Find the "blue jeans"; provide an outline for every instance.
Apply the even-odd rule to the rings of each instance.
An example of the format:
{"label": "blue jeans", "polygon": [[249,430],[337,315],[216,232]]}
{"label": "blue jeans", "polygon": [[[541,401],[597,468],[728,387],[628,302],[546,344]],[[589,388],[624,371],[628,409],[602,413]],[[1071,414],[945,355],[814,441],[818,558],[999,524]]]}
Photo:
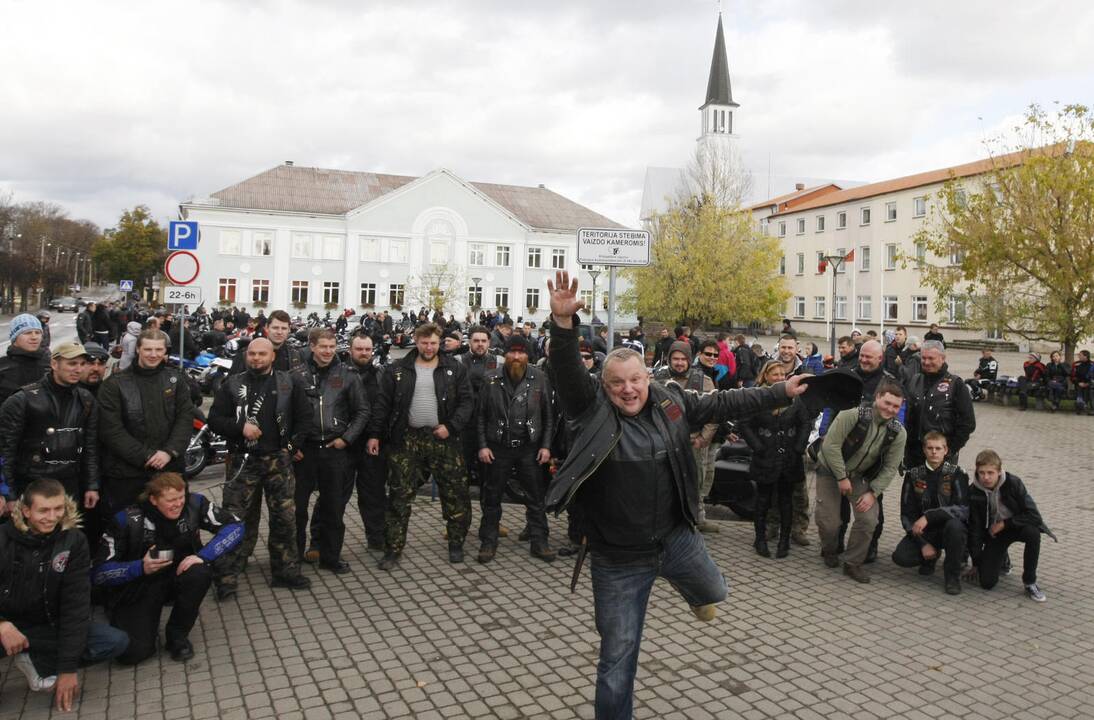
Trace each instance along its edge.
{"label": "blue jeans", "polygon": [[[86,646],[78,662],[79,667],[85,667],[107,661],[123,653],[129,645],[129,636],[123,631],[106,624],[93,622],[88,627]],[[21,626],[15,622],[17,628],[25,635],[30,643],[29,656],[39,675],[45,677],[57,674],[58,635],[56,629],[49,625]],[[0,658],[4,650],[0,647]]]}
{"label": "blue jeans", "polygon": [[596,626],[601,638],[596,684],[595,713],[596,720],[631,720],[633,707],[633,689],[647,604],[654,581],[660,576],[666,579],[692,608],[725,600],[728,591],[725,579],[706,550],[702,535],[684,523],[669,534],[658,554],[623,563],[610,561],[593,551],[591,564]]}

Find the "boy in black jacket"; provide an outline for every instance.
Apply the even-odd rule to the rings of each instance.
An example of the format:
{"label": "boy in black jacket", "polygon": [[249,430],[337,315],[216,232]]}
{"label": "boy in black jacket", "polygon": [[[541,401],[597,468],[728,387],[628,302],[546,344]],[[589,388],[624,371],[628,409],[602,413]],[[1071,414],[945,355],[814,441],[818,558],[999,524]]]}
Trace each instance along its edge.
{"label": "boy in black jacket", "polygon": [[77,668],[109,660],[125,651],[130,640],[123,631],[90,620],[89,550],[85,535],[78,530],[79,516],[75,503],[56,479],[39,479],[30,483],[15,506],[10,522],[0,527],[0,656],[15,656],[14,664],[27,678],[30,689],[37,692],[53,690],[58,710],[70,711],[79,689]]}
{"label": "boy in black jacket", "polygon": [[1056,540],[1055,536],[1045,524],[1029,492],[1017,476],[1003,472],[1001,458],[994,450],[980,451],[976,458],[976,474],[970,490],[969,549],[973,565],[967,576],[971,580],[978,575],[981,588],[992,589],[998,582],[1000,571],[1010,545],[1015,542],[1025,543],[1023,578],[1027,596],[1037,602],[1045,602],[1046,598],[1038,586],[1036,574],[1040,545],[1040,535],[1044,533]]}
{"label": "boy in black jacket", "polygon": [[901,521],[906,533],[892,555],[893,563],[903,567],[918,567],[921,575],[933,575],[940,555],[944,553],[945,589],[947,594],[956,595],[961,593],[960,574],[966,551],[969,485],[967,475],[960,467],[946,461],[948,446],[945,436],[937,432],[928,432],[922,441],[926,462],[906,470],[901,491]]}

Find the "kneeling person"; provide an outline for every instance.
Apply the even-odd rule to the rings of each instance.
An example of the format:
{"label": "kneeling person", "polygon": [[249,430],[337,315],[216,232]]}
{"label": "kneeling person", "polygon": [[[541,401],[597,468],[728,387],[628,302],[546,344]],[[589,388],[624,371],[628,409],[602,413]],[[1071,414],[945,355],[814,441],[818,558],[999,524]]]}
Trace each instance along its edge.
{"label": "kneeling person", "polygon": [[[239,545],[244,533],[243,524],[233,515],[213,504],[201,494],[187,493],[185,482],[178,473],[159,473],[148,482],[139,503],[116,514],[110,522],[93,575],[94,584],[112,588],[108,603],[112,625],[128,632],[131,640],[128,650],[119,658],[120,663],[135,664],[156,653],[161,612],[168,599],[175,602],[166,627],[166,646],[174,660],[184,661],[193,657],[193,648],[187,636],[197,619],[200,606],[213,580],[212,563]],[[199,534],[199,528],[215,534],[213,540],[203,547]]]}
{"label": "kneeling person", "polygon": [[0,525],[0,628],[1,656],[15,656],[14,666],[25,675],[32,691],[54,690],[58,709],[70,711],[79,686],[77,668],[109,660],[125,651],[130,638],[123,632],[104,624],[90,622],[89,552],[86,537],[77,528],[79,518],[75,501],[68,497],[63,486],[55,479],[37,479],[29,484],[14,507],[11,522]]}
{"label": "kneeling person", "polygon": [[988,591],[996,585],[1009,547],[1014,542],[1024,542],[1024,563],[1022,580],[1027,594],[1035,602],[1045,602],[1046,598],[1037,583],[1037,567],[1042,533],[1056,539],[1043,520],[1033,499],[1023,483],[1016,475],[1002,471],[1001,457],[991,449],[980,452],[976,458],[976,476],[970,489],[969,552],[974,567],[969,573],[970,579],[978,576],[981,587]]}
{"label": "kneeling person", "polygon": [[844,559],[844,573],[858,582],[867,583],[870,579],[863,566],[878,519],[877,497],[882,494],[896,476],[905,449],[906,431],[896,418],[904,398],[903,388],[894,381],[883,379],[878,385],[873,401],[838,413],[825,436],[818,457],[816,484],[816,518],[822,554],[826,565],[833,568],[839,565],[837,548],[840,523],[840,507],[841,495],[849,498],[854,517]]}
{"label": "kneeling person", "polygon": [[903,567],[918,567],[921,575],[933,575],[939,555],[944,551],[945,589],[948,594],[955,595],[961,593],[960,574],[965,555],[968,513],[968,477],[960,467],[946,461],[948,446],[945,436],[938,432],[928,432],[924,439],[923,446],[926,463],[908,469],[905,474],[901,495],[901,521],[906,533],[892,555],[893,563]]}

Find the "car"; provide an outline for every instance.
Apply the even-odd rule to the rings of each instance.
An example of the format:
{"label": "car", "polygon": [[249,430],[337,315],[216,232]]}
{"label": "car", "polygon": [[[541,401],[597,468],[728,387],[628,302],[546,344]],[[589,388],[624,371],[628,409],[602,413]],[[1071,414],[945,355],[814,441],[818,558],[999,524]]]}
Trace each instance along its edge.
{"label": "car", "polygon": [[49,304],[49,309],[59,312],[71,311],[72,312],[78,312],[79,304],[76,298],[69,296],[54,298]]}

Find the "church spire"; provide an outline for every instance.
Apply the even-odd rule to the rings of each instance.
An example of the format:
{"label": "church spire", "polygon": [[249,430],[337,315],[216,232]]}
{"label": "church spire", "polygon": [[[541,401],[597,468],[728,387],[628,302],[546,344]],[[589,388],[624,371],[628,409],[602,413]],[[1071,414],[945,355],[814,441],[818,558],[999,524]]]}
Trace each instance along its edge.
{"label": "church spire", "polygon": [[721,14],[719,13],[713,54],[704,104],[699,108],[701,117],[701,131],[698,139],[701,146],[724,146],[736,139],[734,128],[734,116],[739,104],[733,101],[728,66]]}
{"label": "church spire", "polygon": [[701,110],[712,104],[734,107],[739,105],[733,101],[731,87],[721,14],[719,12],[715,42],[708,81],[705,102],[700,108]]}

